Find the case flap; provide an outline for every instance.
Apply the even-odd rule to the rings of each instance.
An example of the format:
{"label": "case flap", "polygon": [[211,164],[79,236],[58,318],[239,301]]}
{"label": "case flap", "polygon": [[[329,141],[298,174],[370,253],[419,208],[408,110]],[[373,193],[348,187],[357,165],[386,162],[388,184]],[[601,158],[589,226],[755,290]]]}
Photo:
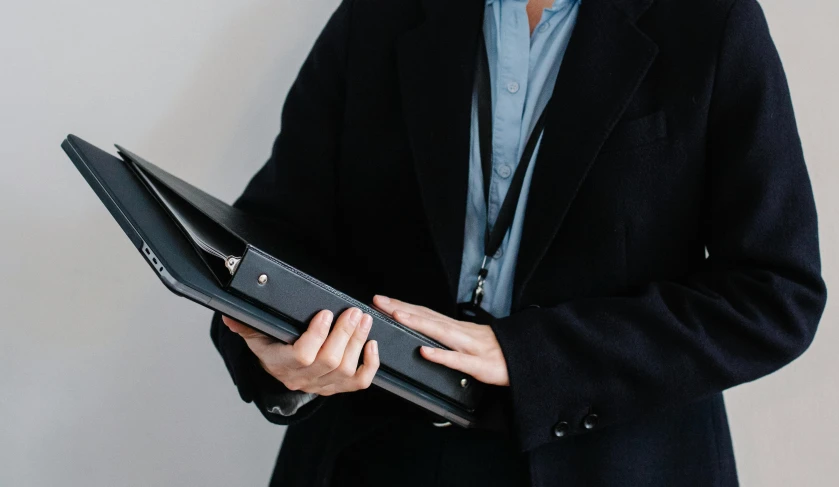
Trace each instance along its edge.
{"label": "case flap", "polygon": [[[181,230],[141,180],[129,161],[119,159],[73,135],[69,135],[62,143],[62,148],[143,258],[169,290],[178,295],[234,318],[286,343],[293,342],[300,333],[300,322],[285,318],[261,305],[221,286],[201,259]],[[389,371],[387,362],[383,357],[381,369],[372,382],[377,386],[464,427],[475,426],[476,417],[457,404],[443,399],[428,389]]]}
{"label": "case flap", "polygon": [[269,308],[298,323],[307,324],[316,313],[327,308],[337,316],[349,307],[357,307],[372,316],[373,322],[369,337],[380,342],[379,350],[382,367],[431,390],[439,396],[472,411],[480,395],[481,384],[465,374],[428,361],[420,356],[419,347],[423,345],[445,348],[440,344],[408,328],[382,313],[325,284],[256,248],[249,246],[229,286],[238,293]]}
{"label": "case flap", "polygon": [[121,155],[133,164],[135,168],[164,186],[225,230],[244,242],[264,248],[270,247],[275,237],[272,230],[277,227],[277,223],[271,220],[255,217],[236,208],[220,200],[160,168],[141,157],[116,144]]}

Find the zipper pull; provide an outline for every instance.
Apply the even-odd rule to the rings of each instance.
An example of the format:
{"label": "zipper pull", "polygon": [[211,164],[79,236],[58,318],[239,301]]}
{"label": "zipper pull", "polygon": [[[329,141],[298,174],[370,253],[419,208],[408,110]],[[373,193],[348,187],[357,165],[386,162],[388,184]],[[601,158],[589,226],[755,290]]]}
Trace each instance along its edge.
{"label": "zipper pull", "polygon": [[230,256],[225,259],[225,266],[230,272],[231,276],[235,274],[236,271],[241,260],[241,257]]}

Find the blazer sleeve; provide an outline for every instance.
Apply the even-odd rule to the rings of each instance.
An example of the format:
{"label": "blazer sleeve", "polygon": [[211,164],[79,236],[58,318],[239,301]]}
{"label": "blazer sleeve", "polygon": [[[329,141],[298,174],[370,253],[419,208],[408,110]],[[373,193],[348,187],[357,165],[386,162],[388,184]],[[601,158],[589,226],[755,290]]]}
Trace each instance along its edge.
{"label": "blazer sleeve", "polygon": [[[277,221],[285,231],[291,230],[314,250],[333,258],[336,244],[334,207],[336,187],[335,166],[338,155],[345,98],[347,47],[352,0],[343,0],[331,17],[311,49],[287,95],[281,117],[281,130],[274,143],[271,157],[252,179],[234,206],[252,214]],[[288,416],[271,412],[279,405],[293,403],[304,393],[289,390],[260,367],[256,358],[239,335],[231,332],[220,320],[217,312],[211,323],[211,338],[222,356],[242,399],[247,402],[253,401],[269,421],[279,424],[289,424],[300,420],[313,413],[325,398],[319,397],[301,407],[295,414]]]}
{"label": "blazer sleeve", "polygon": [[[821,275],[816,208],[798,134],[785,75],[762,11],[755,0],[735,0],[727,19],[719,54],[709,113],[708,154],[708,196],[702,224],[709,256],[702,271],[679,279],[649,283],[627,295],[574,300],[548,308],[529,308],[492,323],[509,368],[515,428],[523,450],[615,424],[655,409],[681,405],[767,375],[800,356],[811,343],[825,305],[826,289]],[[565,435],[555,434],[556,423],[567,422]]]}

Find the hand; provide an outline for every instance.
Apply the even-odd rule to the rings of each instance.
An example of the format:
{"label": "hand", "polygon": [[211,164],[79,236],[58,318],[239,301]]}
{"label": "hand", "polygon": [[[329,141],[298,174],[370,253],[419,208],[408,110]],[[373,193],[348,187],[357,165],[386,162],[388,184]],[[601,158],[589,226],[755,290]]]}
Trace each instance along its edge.
{"label": "hand", "polygon": [[[364,389],[369,387],[379,366],[378,346],[376,341],[371,341],[365,345],[372,323],[372,316],[363,313],[357,308],[350,308],[340,315],[332,331],[330,331],[333,315],[329,310],[320,311],[311,321],[307,330],[291,345],[283,343],[233,319],[225,316],[221,319],[229,329],[243,337],[251,350],[257,357],[264,370],[281,382],[290,390],[307,392],[325,396]],[[359,355],[364,349],[364,363],[359,367]]]}
{"label": "hand", "polygon": [[496,337],[490,326],[455,320],[425,307],[410,304],[382,296],[375,296],[373,301],[375,306],[406,326],[431,338],[451,349],[447,350],[424,346],[420,348],[421,355],[428,360],[465,373],[484,383],[502,386],[509,386],[509,381],[507,365]]}

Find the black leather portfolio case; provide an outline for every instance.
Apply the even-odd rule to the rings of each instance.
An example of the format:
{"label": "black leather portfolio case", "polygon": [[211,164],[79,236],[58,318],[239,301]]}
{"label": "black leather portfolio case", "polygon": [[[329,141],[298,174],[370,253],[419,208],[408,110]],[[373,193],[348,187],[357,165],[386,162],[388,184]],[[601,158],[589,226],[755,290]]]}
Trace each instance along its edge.
{"label": "black leather portfolio case", "polygon": [[232,317],[288,343],[296,339],[319,310],[328,309],[337,315],[349,307],[357,307],[374,318],[369,338],[379,342],[381,366],[373,383],[458,425],[472,427],[482,391],[481,384],[461,373],[427,361],[419,355],[419,346],[446,347],[404,326],[351,296],[351,279],[336,274],[326,261],[308,253],[306,248],[276,222],[254,217],[215,198],[117,145],[122,160],[70,134],[61,146],[103,203],[162,281],[175,293]]}

